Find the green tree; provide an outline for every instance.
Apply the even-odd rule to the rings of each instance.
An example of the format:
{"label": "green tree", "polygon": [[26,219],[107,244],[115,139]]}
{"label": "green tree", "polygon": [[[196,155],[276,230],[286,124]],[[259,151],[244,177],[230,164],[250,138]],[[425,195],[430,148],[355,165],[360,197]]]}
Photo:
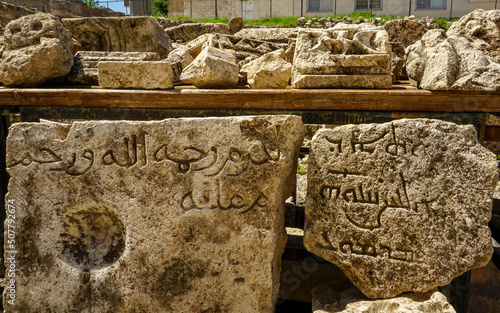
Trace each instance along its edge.
{"label": "green tree", "polygon": [[84,4],[89,8],[94,9],[104,9],[105,7],[101,5],[99,5],[99,1],[97,0],[83,0]]}
{"label": "green tree", "polygon": [[168,0],[153,0],[153,13],[156,14],[163,16],[168,16]]}

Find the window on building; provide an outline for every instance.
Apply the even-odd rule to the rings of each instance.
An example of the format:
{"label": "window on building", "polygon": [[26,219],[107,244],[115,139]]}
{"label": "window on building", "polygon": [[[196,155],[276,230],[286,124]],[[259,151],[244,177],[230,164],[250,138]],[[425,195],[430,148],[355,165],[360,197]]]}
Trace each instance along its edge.
{"label": "window on building", "polygon": [[308,12],[333,12],[333,1],[331,0],[309,0],[308,3]]}
{"label": "window on building", "polygon": [[446,0],[417,0],[416,3],[416,8],[419,9],[446,9]]}
{"label": "window on building", "polygon": [[355,10],[381,10],[382,8],[382,0],[355,0]]}

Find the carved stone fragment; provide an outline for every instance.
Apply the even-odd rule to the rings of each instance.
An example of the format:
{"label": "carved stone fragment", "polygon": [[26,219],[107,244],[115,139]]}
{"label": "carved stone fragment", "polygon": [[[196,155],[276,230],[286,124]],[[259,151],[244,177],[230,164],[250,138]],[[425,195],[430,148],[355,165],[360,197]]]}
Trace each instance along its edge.
{"label": "carved stone fragment", "polygon": [[219,34],[230,34],[230,29],[227,24],[219,23],[187,23],[172,27],[165,28],[165,32],[170,39],[175,42],[179,41],[182,42],[188,42],[195,39],[200,36],[206,34],[218,33]]}
{"label": "carved stone fragment", "polygon": [[57,18],[49,14],[41,13],[25,16],[13,21],[7,25],[4,34],[5,46],[3,52],[3,58],[0,64],[0,82],[6,85],[17,86],[35,86],[44,82],[50,79],[60,77],[68,74],[73,64],[73,57],[71,53],[71,35],[67,29],[59,22]]}
{"label": "carved stone fragment", "polygon": [[174,85],[181,85],[183,84],[180,78],[182,71],[193,61],[193,57],[185,50],[181,48],[178,48],[173,50],[165,60],[166,63],[170,64],[171,68],[172,68],[174,81]]}
{"label": "carved stone fragment", "polygon": [[349,125],[319,131],[313,138],[309,160],[308,193],[304,244],[308,250],[337,265],[365,295],[371,298],[384,298],[393,297],[404,292],[425,292],[447,284],[455,277],[473,268],[484,266],[492,255],[491,234],[487,224],[491,216],[492,196],[497,180],[497,164],[494,155],[479,144],[473,127],[435,120],[420,119],[402,120],[383,124]]}
{"label": "carved stone fragment", "polygon": [[98,70],[97,66],[99,62],[110,61],[153,61],[161,59],[158,54],[153,52],[117,52],[95,51],[78,51],[74,57],[74,64],[68,76],[68,80],[76,84],[93,85],[98,85]]}
{"label": "carved stone fragment", "polygon": [[199,88],[226,88],[235,87],[238,82],[238,75],[239,71],[234,59],[236,59],[234,55],[223,50],[208,46],[182,71],[180,78],[184,83],[191,84]]}
{"label": "carved stone fragment", "polygon": [[134,52],[155,52],[159,54],[161,58],[167,57],[168,53],[173,49],[169,37],[164,33],[163,29],[153,17],[88,17],[84,18],[68,18],[62,19],[63,24],[70,30],[73,35],[81,44],[86,51],[111,51]]}
{"label": "carved stone fragment", "polygon": [[[359,30],[355,28],[351,29],[307,30],[301,29],[298,34],[294,57],[292,73],[292,86],[296,88],[388,88],[392,87],[391,68],[391,49],[386,30]],[[362,76],[362,80],[355,76]]]}
{"label": "carved stone fragment", "polygon": [[3,301],[7,312],[273,312],[279,289],[280,262],[286,239],[284,224],[285,199],[291,194],[296,168],[296,159],[305,131],[300,118],[291,116],[250,117],[193,119],[174,119],[150,122],[76,122],[71,125],[30,123],[18,123],[11,127],[7,141],[7,164],[10,177],[7,202],[16,214],[16,305]]}
{"label": "carved stone fragment", "polygon": [[344,290],[343,286],[339,286],[332,282],[313,288],[313,313],[357,313],[361,312],[380,313],[385,313],[389,312],[396,313],[406,313],[410,312],[417,313],[455,313],[455,310],[447,300],[446,296],[436,290],[430,291],[426,293],[410,293],[397,297],[389,299],[373,300],[368,299],[357,289],[353,287]]}
{"label": "carved stone fragment", "polygon": [[167,62],[155,61],[107,61],[105,62],[99,62],[98,67],[99,75],[98,73],[99,85],[102,88],[129,88],[152,89],[173,89],[173,74],[171,66]]}
{"label": "carved stone fragment", "polygon": [[246,74],[248,83],[252,89],[281,89],[286,88],[290,80],[292,65],[288,62],[284,60],[284,50],[278,50],[264,55],[261,57],[243,66],[240,72]]}

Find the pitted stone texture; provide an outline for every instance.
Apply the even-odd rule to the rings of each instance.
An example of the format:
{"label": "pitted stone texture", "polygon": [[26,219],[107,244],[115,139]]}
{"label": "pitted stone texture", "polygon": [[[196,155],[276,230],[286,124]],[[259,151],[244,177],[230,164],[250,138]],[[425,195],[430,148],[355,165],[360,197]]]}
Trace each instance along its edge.
{"label": "pitted stone texture", "polygon": [[248,83],[252,89],[281,89],[286,88],[291,77],[292,64],[284,60],[284,50],[276,50],[278,51],[271,52],[243,66],[240,72],[246,74]]}
{"label": "pitted stone texture", "polygon": [[219,23],[186,23],[188,24],[183,24],[173,27],[166,28],[165,32],[171,40],[175,42],[179,41],[184,42],[188,42],[195,39],[200,36],[206,34],[218,33],[219,34],[230,34],[230,30],[227,24]]}
{"label": "pitted stone texture", "polygon": [[[349,84],[353,84],[352,88],[391,88],[391,82],[381,85],[381,82],[387,82],[382,77],[391,74],[391,49],[386,30],[336,30],[332,29],[326,30],[307,30],[301,29],[298,34],[293,63],[292,76],[292,86],[298,88],[350,88]],[[374,83],[368,83],[364,86],[349,78],[348,75],[360,75],[367,76],[368,80],[372,79]],[[333,76],[329,79],[325,75]]]}
{"label": "pitted stone texture", "polygon": [[308,172],[308,198],[306,202],[306,219],[304,244],[308,250],[337,265],[365,295],[371,298],[389,298],[405,292],[425,292],[447,284],[455,277],[473,268],[484,266],[492,255],[491,234],[487,224],[491,216],[492,196],[497,180],[497,164],[494,155],[479,144],[473,126],[462,126],[443,121],[423,119],[403,120],[383,124],[349,125],[323,130],[316,134],[312,141]]}
{"label": "pitted stone texture", "polygon": [[273,312],[279,289],[280,262],[286,239],[284,216],[285,199],[291,194],[296,168],[296,159],[305,130],[299,117],[287,116],[192,119],[175,119],[151,122],[77,122],[72,125],[21,123],[12,126],[7,141],[8,171],[11,177],[7,199],[14,199],[16,208],[17,252],[17,276],[16,305],[4,304],[8,312]]}
{"label": "pitted stone texture", "polygon": [[107,61],[105,62],[99,62],[98,66],[99,74],[98,73],[99,85],[102,88],[113,88],[117,89],[126,88],[151,89],[173,89],[173,74],[171,66],[167,62],[155,61]]}
{"label": "pitted stone texture", "polygon": [[488,54],[474,47],[474,42],[464,37],[453,35],[447,36],[445,32],[441,30],[431,30],[424,35],[421,40],[406,49],[407,61],[407,70],[408,76],[413,84],[420,88],[432,90],[457,90],[480,91],[496,91],[500,90],[500,62]]}
{"label": "pitted stone texture", "polygon": [[277,43],[288,43],[288,39],[290,36],[294,38],[297,34],[297,28],[244,28],[235,34],[235,37],[243,39],[255,40],[259,40]]}
{"label": "pitted stone texture", "polygon": [[480,50],[500,63],[500,10],[485,11],[481,9],[478,9],[464,16],[458,21],[452,24],[447,33],[448,36],[461,36],[470,40],[473,47]]}
{"label": "pitted stone texture", "polygon": [[97,66],[99,62],[104,61],[153,61],[161,59],[158,54],[153,52],[116,52],[94,51],[78,51],[74,57],[74,64],[68,76],[68,80],[76,84],[93,85],[98,85],[98,70]]}
{"label": "pitted stone texture", "polygon": [[51,79],[63,76],[68,74],[73,64],[73,57],[71,51],[71,33],[59,22],[57,18],[49,14],[41,13],[36,14],[25,16],[13,21],[7,25],[4,34],[5,47],[3,53],[3,58],[0,64],[0,82],[6,85],[13,86],[35,86]]}
{"label": "pitted stone texture", "polygon": [[334,283],[327,283],[313,289],[313,313],[357,313],[361,312],[380,313],[385,313],[389,312],[396,313],[455,313],[454,309],[448,302],[445,295],[436,290],[425,293],[410,293],[395,298],[379,300],[368,300],[360,291],[353,287],[343,290]]}
{"label": "pitted stone texture", "polygon": [[5,26],[10,22],[23,16],[33,14],[35,13],[23,7],[16,6],[9,3],[4,2],[0,2],[0,29]]}
{"label": "pitted stone texture", "polygon": [[199,88],[228,88],[235,87],[238,82],[238,75],[239,71],[236,63],[234,55],[225,51],[209,46],[204,49],[182,72],[180,78],[184,83],[191,84]]}
{"label": "pitted stone texture", "polygon": [[71,31],[73,35],[81,44],[84,50],[89,51],[111,51],[134,52],[155,52],[159,54],[161,58],[165,58],[171,50],[173,50],[170,40],[156,20],[152,17],[89,17],[85,18],[68,18],[62,19],[64,25]]}

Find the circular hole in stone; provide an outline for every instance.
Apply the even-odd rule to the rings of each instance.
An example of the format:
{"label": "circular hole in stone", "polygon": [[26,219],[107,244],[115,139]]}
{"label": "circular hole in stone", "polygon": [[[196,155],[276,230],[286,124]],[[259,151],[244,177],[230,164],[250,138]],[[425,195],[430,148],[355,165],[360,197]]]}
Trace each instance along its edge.
{"label": "circular hole in stone", "polygon": [[67,213],[62,219],[62,228],[60,236],[62,248],[62,258],[70,265],[86,270],[103,268],[112,265],[122,254],[125,247],[125,232],[123,224],[119,217],[109,209],[100,207],[93,207],[86,209]]}

